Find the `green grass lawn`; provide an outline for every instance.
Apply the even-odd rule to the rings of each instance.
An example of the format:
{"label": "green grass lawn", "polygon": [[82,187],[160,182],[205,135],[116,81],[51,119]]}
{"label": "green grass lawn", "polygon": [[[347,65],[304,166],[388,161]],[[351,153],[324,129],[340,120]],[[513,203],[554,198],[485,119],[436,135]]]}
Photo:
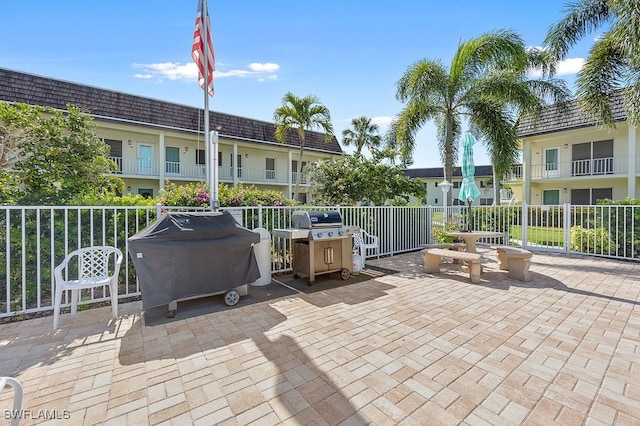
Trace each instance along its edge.
{"label": "green grass lawn", "polygon": [[[550,246],[562,246],[563,244],[564,229],[545,227],[538,227],[528,226],[527,231],[527,238],[529,243]],[[509,229],[510,239],[522,240],[522,226],[512,225]]]}

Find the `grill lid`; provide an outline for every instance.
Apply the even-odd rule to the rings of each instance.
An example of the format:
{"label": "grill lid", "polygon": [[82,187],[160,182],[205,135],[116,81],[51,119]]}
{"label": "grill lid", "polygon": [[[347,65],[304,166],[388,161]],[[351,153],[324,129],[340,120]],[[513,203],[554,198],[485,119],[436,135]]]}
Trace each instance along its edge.
{"label": "grill lid", "polygon": [[343,222],[340,212],[336,211],[294,211],[292,217],[292,223],[294,228],[305,229],[310,229],[324,227],[331,227],[342,226]]}

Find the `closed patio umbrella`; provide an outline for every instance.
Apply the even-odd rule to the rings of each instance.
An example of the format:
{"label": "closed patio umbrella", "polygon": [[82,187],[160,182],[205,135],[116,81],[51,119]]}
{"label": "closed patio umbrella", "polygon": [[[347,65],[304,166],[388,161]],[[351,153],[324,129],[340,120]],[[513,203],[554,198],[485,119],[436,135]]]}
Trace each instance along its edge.
{"label": "closed patio umbrella", "polygon": [[476,143],[474,138],[471,134],[466,133],[463,139],[463,151],[462,168],[461,170],[463,179],[458,198],[461,201],[468,203],[468,216],[467,231],[471,231],[472,226],[471,205],[474,199],[478,198],[480,195],[480,191],[476,184],[474,179],[475,175],[475,168],[473,154],[473,145]]}

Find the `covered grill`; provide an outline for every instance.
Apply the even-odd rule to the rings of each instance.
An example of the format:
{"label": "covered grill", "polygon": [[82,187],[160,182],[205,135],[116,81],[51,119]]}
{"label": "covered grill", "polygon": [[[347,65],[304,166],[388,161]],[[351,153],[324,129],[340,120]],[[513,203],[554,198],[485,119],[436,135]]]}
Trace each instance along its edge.
{"label": "covered grill", "polygon": [[234,305],[239,301],[239,296],[247,294],[247,284],[256,281],[260,276],[253,245],[260,241],[260,235],[238,224],[230,213],[226,211],[199,213],[167,213],[150,225],[128,239],[129,252],[133,261],[139,281],[143,305],[145,309],[169,304],[169,317],[176,311],[178,301],[211,295],[225,293],[225,302],[229,305]]}
{"label": "covered grill", "polygon": [[293,267],[294,277],[308,277],[310,286],[315,280],[314,276],[334,272],[340,272],[341,279],[345,280],[350,277],[352,264],[352,241],[349,234],[343,224],[342,217],[338,211],[294,211],[292,217],[293,229],[275,229],[272,234],[277,237],[291,239],[293,244]]}

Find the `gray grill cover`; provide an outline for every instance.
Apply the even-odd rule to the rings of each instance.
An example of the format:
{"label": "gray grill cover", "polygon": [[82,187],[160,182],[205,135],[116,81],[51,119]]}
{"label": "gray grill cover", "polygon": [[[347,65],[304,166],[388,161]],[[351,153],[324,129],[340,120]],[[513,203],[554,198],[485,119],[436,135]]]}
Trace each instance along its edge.
{"label": "gray grill cover", "polygon": [[261,276],[252,244],[260,242],[260,235],[239,225],[228,211],[203,213],[168,213],[128,239],[129,252],[135,267],[141,290],[143,305],[145,309],[168,304],[175,300],[223,292],[255,281]]}

